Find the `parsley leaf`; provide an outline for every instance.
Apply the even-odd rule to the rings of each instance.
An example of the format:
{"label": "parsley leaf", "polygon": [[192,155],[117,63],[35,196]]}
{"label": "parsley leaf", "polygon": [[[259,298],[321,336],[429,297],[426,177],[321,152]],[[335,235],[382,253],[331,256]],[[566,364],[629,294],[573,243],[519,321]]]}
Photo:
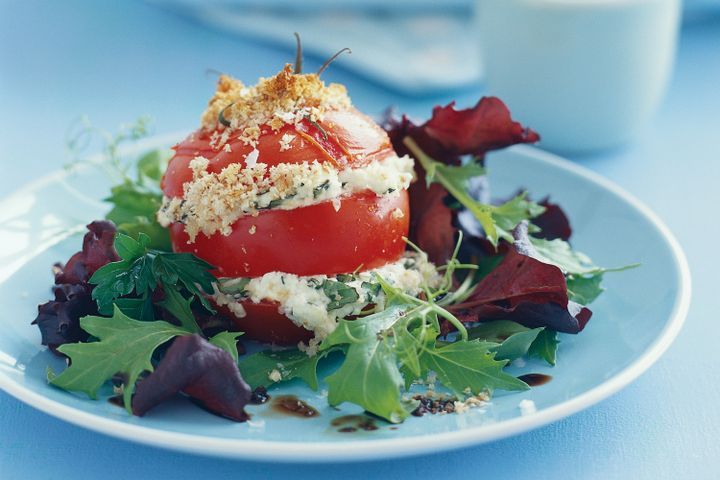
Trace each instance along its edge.
{"label": "parsley leaf", "polygon": [[96,398],[98,389],[108,380],[116,374],[125,376],[123,395],[125,407],[130,411],[131,400],[136,381],[142,373],[148,371],[152,372],[154,368],[151,362],[152,355],[157,348],[176,336],[190,334],[186,330],[163,321],[155,321],[149,322],[134,320],[124,314],[116,307],[111,318],[92,316],[83,317],[80,321],[81,327],[91,335],[98,338],[98,342],[67,344],[58,347],[59,351],[69,357],[71,361],[70,366],[51,380],[51,384],[67,390],[84,392],[92,398]]}
{"label": "parsley leaf", "polygon": [[165,285],[168,291],[178,285],[182,286],[201,301],[205,308],[212,312],[212,308],[203,295],[203,291],[208,294],[213,292],[212,284],[216,278],[209,272],[213,267],[206,262],[188,253],[167,253],[148,248],[150,240],[146,234],[140,233],[137,240],[122,234],[116,234],[115,247],[122,260],[107,264],[97,270],[88,282],[96,285],[91,296],[97,302],[100,313],[108,315],[112,310],[113,302],[117,299],[133,293],[138,296],[150,295],[159,285]]}
{"label": "parsley leaf", "polygon": [[208,301],[204,297],[203,292],[210,294],[214,292],[212,284],[216,279],[210,272],[214,267],[208,263],[189,253],[177,253],[155,252],[156,255],[153,261],[152,270],[157,282],[169,285],[177,284],[178,282],[182,283],[187,290],[198,298],[208,311],[214,312]]}
{"label": "parsley leaf", "polygon": [[556,365],[557,346],[559,342],[557,339],[557,334],[554,330],[546,329],[544,331],[540,332],[535,340],[531,345],[528,352],[529,356],[534,356],[544,360],[551,365]]}

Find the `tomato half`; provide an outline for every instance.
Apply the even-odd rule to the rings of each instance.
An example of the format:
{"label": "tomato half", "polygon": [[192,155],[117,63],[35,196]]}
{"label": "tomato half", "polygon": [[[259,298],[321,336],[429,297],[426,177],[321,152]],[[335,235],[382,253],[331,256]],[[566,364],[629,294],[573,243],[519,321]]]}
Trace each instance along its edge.
{"label": "tomato half", "polygon": [[[239,218],[232,226],[232,231],[227,237],[218,232],[209,236],[200,233],[191,244],[182,224],[177,223],[169,226],[174,251],[192,253],[216,266],[216,275],[220,277],[255,277],[274,271],[305,275],[348,273],[359,269],[368,270],[399,259],[406,248],[402,237],[408,234],[410,212],[407,191],[381,197],[368,191],[341,198],[338,208],[330,201],[289,210],[272,209]],[[228,140],[229,149],[214,149],[211,145],[211,134],[197,131],[175,147],[176,154],[171,160],[162,182],[163,193],[171,197],[183,197],[183,183],[193,179],[189,164],[194,157],[203,156],[209,160],[208,171],[219,172],[229,164],[244,162],[245,157],[257,147],[260,162],[273,166],[282,163],[327,162],[339,169],[358,167],[395,154],[386,133],[369,118],[354,109],[329,112],[317,123],[306,120],[297,125],[287,125],[276,132],[264,126],[256,146],[250,146],[233,137]],[[310,332],[296,326],[277,311],[277,304],[246,305],[247,317],[237,320],[238,327],[250,338],[286,344],[305,340]],[[280,140],[288,134],[293,136],[291,149],[282,149]]]}
{"label": "tomato half", "polygon": [[313,336],[312,332],[296,325],[285,316],[279,312],[277,304],[272,302],[261,302],[256,304],[246,300],[243,304],[246,313],[245,317],[237,317],[225,306],[217,306],[218,312],[233,321],[238,331],[244,332],[243,337],[250,338],[257,341],[279,345],[295,345],[301,341],[307,343]]}
{"label": "tomato half", "polygon": [[[291,210],[263,210],[257,217],[243,216],[232,225],[232,231],[227,237],[218,232],[208,237],[201,233],[191,244],[182,224],[174,224],[170,228],[174,251],[193,253],[217,267],[216,275],[223,277],[257,277],[269,272],[278,271],[302,275],[349,273],[359,269],[371,269],[399,259],[406,247],[402,237],[407,234],[409,223],[407,192],[403,191],[399,195],[378,197],[373,193],[365,193],[343,198],[337,211],[331,201]],[[396,209],[403,213],[401,217],[396,213]]]}

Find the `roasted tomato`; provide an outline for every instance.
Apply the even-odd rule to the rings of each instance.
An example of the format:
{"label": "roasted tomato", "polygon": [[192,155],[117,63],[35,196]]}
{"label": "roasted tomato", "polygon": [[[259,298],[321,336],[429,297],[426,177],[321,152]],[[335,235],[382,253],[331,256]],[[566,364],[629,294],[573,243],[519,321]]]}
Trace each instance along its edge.
{"label": "roasted tomato", "polygon": [[[226,236],[218,232],[209,236],[200,233],[191,243],[181,223],[169,226],[174,251],[192,253],[216,266],[216,275],[220,277],[257,277],[269,272],[278,271],[302,275],[349,273],[358,269],[371,269],[399,259],[406,248],[402,238],[407,235],[410,215],[407,192],[402,190],[398,195],[381,196],[369,191],[341,198],[339,205],[329,201],[288,210],[272,209],[241,217],[232,226],[232,232]],[[362,166],[395,154],[384,131],[370,119],[354,109],[328,112],[320,123],[305,120],[297,126],[288,125],[277,131],[264,128],[254,148],[237,139],[229,141],[230,148],[215,150],[210,145],[211,134],[198,131],[176,146],[162,184],[163,192],[170,197],[183,197],[183,183],[193,179],[189,164],[197,155],[209,159],[208,172],[219,172],[228,165],[242,161],[256,147],[261,161],[271,166],[282,163],[327,162],[339,169]],[[244,302],[248,316],[237,322],[250,338],[284,344],[305,340],[309,333],[293,324],[278,312],[275,304],[252,305]],[[281,151],[280,140],[288,132],[301,138],[292,149]],[[249,322],[263,327],[253,328]]]}

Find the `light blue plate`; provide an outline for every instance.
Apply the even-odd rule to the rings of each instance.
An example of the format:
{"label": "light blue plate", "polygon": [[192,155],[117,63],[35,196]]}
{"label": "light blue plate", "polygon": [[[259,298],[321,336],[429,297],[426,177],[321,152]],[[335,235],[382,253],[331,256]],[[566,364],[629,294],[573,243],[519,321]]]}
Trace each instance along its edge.
{"label": "light blue plate", "polygon": [[[569,162],[530,147],[515,147],[488,158],[494,194],[507,194],[526,186],[536,199],[548,194],[566,209],[573,223],[575,246],[591,255],[600,266],[619,266],[640,261],[643,267],[607,276],[607,291],[592,307],[595,315],[580,336],[562,335],[557,366],[552,368],[538,361],[530,361],[522,368],[514,368],[513,373],[543,373],[553,375],[553,381],[524,393],[498,394],[487,407],[460,414],[412,417],[396,428],[380,423],[378,431],[342,433],[330,423],[336,417],[361,412],[357,406],[343,405],[340,411],[327,407],[323,391],[313,392],[299,383],[282,386],[281,393],[295,394],[317,408],[322,415],[311,420],[273,415],[267,405],[248,407],[254,418],[249,423],[235,423],[214,416],[180,399],[158,407],[143,418],[132,417],[107,401],[93,401],[46,385],[46,366],[61,369],[63,364],[40,345],[40,334],[29,322],[35,317],[37,304],[48,300],[52,263],[66,259],[81,246],[79,235],[68,239],[67,228],[75,228],[103,215],[107,207],[96,200],[107,195],[108,182],[93,168],[69,176],[61,172],[35,182],[0,203],[0,335],[0,387],[26,403],[69,422],[110,435],[167,448],[219,456],[280,461],[339,461],[404,456],[482,443],[522,432],[565,417],[600,401],[634,380],[664,352],[681,328],[690,301],[690,277],[685,257],[673,236],[651,211],[614,185],[592,173]],[[534,401],[538,411],[522,416],[518,404],[525,398]],[[169,143],[173,139],[161,138],[138,146],[135,150]]]}

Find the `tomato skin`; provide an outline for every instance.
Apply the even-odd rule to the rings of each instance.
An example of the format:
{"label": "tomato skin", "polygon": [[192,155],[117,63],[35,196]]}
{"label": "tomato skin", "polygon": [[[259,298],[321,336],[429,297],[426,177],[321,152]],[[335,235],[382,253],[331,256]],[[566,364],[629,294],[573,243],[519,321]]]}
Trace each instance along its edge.
{"label": "tomato skin", "polygon": [[[406,236],[409,228],[409,207],[407,191],[403,191],[396,195],[378,197],[372,192],[358,194],[341,199],[340,208],[337,212],[330,201],[291,210],[268,210],[260,212],[257,217],[243,216],[232,225],[232,231],[227,237],[218,232],[208,237],[201,232],[191,244],[183,225],[178,223],[171,225],[170,232],[174,251],[192,253],[216,266],[215,274],[219,277],[257,277],[269,272],[278,271],[304,276],[326,274],[350,273],[362,266],[362,270],[372,269],[397,260],[402,256],[406,246],[401,236]],[[403,213],[397,216],[396,209]]]}
{"label": "tomato skin", "polygon": [[245,332],[243,337],[262,342],[285,346],[295,345],[302,341],[307,344],[313,336],[313,332],[296,325],[284,315],[279,312],[279,304],[272,302],[253,303],[245,300],[242,304],[246,312],[246,317],[237,317],[225,306],[216,306],[219,313],[232,321],[238,331]]}

